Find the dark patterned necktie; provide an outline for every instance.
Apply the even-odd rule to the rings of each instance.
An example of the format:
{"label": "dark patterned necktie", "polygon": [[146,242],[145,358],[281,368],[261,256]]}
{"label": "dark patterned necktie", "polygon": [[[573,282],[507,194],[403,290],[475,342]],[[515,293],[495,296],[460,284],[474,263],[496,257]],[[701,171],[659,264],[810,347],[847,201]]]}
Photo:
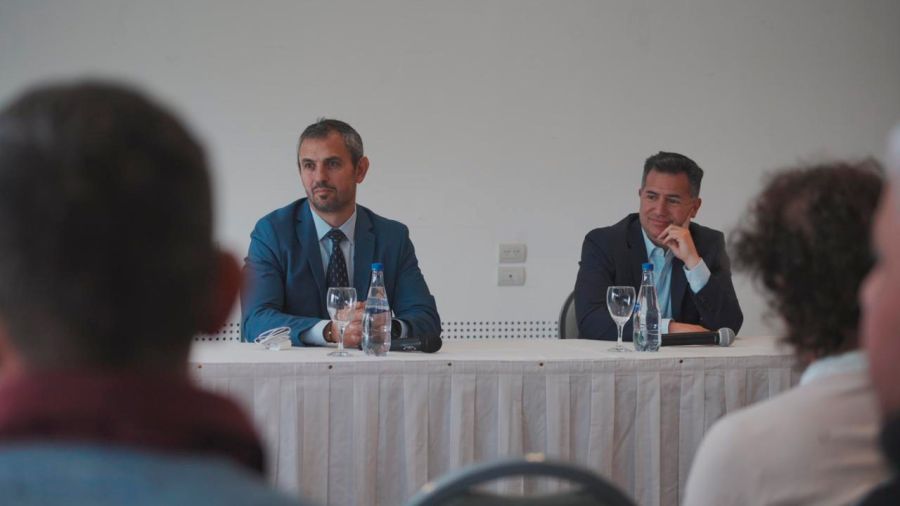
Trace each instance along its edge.
{"label": "dark patterned necktie", "polygon": [[333,229],[325,236],[332,240],[332,251],[330,257],[326,274],[327,287],[349,287],[349,278],[345,258],[340,247],[340,243],[346,238],[345,234],[339,229]]}

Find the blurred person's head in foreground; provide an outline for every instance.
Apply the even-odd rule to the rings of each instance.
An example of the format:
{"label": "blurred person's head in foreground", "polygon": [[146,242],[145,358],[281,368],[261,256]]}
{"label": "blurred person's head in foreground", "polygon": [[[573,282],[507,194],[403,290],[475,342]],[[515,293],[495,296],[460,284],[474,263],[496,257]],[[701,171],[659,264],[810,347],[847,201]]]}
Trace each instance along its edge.
{"label": "blurred person's head in foreground", "polygon": [[173,114],[126,87],[94,81],[32,88],[0,112],[0,341],[4,374],[23,370],[122,370],[185,374],[190,341],[197,332],[217,330],[226,318],[238,288],[237,262],[213,246],[210,182],[204,150]]}
{"label": "blurred person's head in foreground", "polygon": [[863,311],[861,330],[870,363],[870,372],[884,415],[891,418],[900,418],[900,194],[900,125],[894,131],[889,141],[889,147],[886,161],[889,177],[881,197],[873,229],[872,246],[877,262],[865,282],[860,295]]}
{"label": "blurred person's head in foreground", "polygon": [[870,229],[882,184],[881,168],[874,160],[856,162],[837,162],[786,169],[773,174],[758,197],[751,203],[749,212],[732,237],[737,269],[747,272],[763,288],[769,309],[783,322],[785,341],[791,345],[803,366],[818,359],[856,349],[859,345],[857,328],[860,314],[856,293],[874,261],[869,248]]}
{"label": "blurred person's head in foreground", "polygon": [[[76,82],[31,88],[0,111],[0,379],[0,490],[27,490],[25,472],[8,473],[10,466],[56,466],[76,461],[79,451],[66,445],[63,454],[49,459],[44,452],[11,458],[9,442],[89,445],[97,451],[112,447],[133,450],[145,466],[152,456],[214,457],[257,475],[246,481],[227,473],[230,490],[269,490],[261,477],[264,461],[262,445],[247,416],[230,400],[201,390],[190,383],[187,367],[190,344],[195,333],[216,331],[228,316],[239,287],[240,274],[235,259],[215,248],[212,238],[212,212],[209,173],[202,147],[171,112],[128,87],[102,82]],[[88,459],[70,475],[54,467],[54,481],[72,477],[72,483],[89,487],[92,465],[100,461]],[[105,455],[112,467],[123,454]]]}

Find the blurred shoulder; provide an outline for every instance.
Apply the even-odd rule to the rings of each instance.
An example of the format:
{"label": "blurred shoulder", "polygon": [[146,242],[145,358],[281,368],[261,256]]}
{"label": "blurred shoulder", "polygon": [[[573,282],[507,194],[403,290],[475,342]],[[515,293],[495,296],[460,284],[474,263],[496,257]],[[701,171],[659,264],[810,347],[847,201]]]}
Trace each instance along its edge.
{"label": "blurred shoulder", "polygon": [[299,500],[274,489],[262,477],[224,458],[168,454],[113,446],[35,443],[5,446],[0,453],[0,494],[7,499],[14,496],[16,505],[37,505],[58,503],[103,505],[124,504],[140,505],[163,504],[281,505],[302,504]]}

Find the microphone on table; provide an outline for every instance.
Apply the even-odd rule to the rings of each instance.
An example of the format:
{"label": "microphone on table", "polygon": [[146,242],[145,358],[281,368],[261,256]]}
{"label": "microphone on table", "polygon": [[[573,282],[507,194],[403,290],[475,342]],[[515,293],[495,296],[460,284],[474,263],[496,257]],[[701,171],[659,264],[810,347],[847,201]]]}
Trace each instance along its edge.
{"label": "microphone on table", "polygon": [[679,333],[670,333],[661,335],[661,346],[701,345],[716,345],[724,347],[730,346],[735,341],[735,332],[728,328],[722,328],[717,331]]}
{"label": "microphone on table", "polygon": [[442,345],[441,339],[439,335],[424,335],[426,336],[415,337],[397,338],[391,340],[390,351],[407,352],[416,352],[433,353],[441,349]]}

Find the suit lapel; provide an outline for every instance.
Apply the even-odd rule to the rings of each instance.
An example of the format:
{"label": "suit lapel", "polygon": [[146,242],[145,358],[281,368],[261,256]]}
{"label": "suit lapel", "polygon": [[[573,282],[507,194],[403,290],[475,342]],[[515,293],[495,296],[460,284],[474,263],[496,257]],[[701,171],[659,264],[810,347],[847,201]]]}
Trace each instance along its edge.
{"label": "suit lapel", "polygon": [[325,274],[323,270],[323,260],[321,256],[318,237],[315,225],[311,213],[308,201],[305,199],[299,210],[297,218],[296,231],[298,239],[300,243],[300,265],[307,262],[318,289],[320,310],[323,314],[327,314],[327,309],[325,303],[325,292],[326,288],[325,279]]}
{"label": "suit lapel", "polygon": [[672,315],[672,319],[679,322],[681,318],[681,309],[687,286],[686,276],[684,272],[684,264],[679,258],[673,258],[671,276],[670,299]]}
{"label": "suit lapel", "polygon": [[375,235],[372,229],[372,224],[366,211],[362,206],[358,206],[357,217],[355,232],[354,257],[354,285],[357,291],[357,296],[358,300],[366,299],[370,280],[371,265],[374,261],[378,261],[374,258],[375,242]]}
{"label": "suit lapel", "polygon": [[[682,308],[684,300],[688,293],[688,286],[683,263],[680,259],[673,259],[672,274],[671,297],[671,305],[673,319],[679,322],[682,317]],[[693,223],[689,223],[689,230],[697,248],[699,254],[703,247],[700,240],[697,226]]]}
{"label": "suit lapel", "polygon": [[635,218],[630,224],[628,228],[628,243],[631,272],[634,286],[640,287],[642,275],[642,264],[648,261],[647,253],[639,220],[635,214]]}

